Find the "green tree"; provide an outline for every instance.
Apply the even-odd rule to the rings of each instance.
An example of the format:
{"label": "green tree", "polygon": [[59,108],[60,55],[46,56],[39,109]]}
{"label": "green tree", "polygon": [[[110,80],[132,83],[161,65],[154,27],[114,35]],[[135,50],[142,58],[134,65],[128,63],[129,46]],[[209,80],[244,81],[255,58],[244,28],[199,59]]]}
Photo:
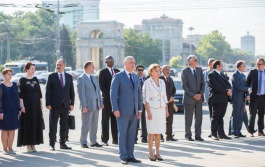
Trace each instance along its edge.
{"label": "green tree", "polygon": [[72,51],[72,44],[71,39],[69,33],[69,32],[64,24],[62,27],[61,33],[60,31],[61,42],[60,47],[61,55],[66,62],[67,66],[69,66],[73,68],[74,68],[74,64],[75,65],[73,56]]}
{"label": "green tree", "polygon": [[182,65],[182,57],[180,56],[174,56],[176,57],[172,57],[169,61],[169,66],[173,68],[178,68],[182,67],[181,63]]}
{"label": "green tree", "polygon": [[152,39],[148,34],[140,34],[131,29],[125,29],[124,32],[124,37],[126,41],[125,51],[125,55],[133,55],[136,60],[137,64],[141,64],[147,66],[153,63],[158,63],[161,61],[162,57],[162,52],[159,40]]}
{"label": "green tree", "polygon": [[227,62],[229,61],[229,56],[231,52],[231,48],[229,43],[225,41],[225,37],[218,31],[216,30],[203,37],[198,45],[197,50],[196,48],[195,53],[201,56],[204,60],[205,61],[207,61],[207,59],[213,57],[211,58],[220,59],[224,61]]}

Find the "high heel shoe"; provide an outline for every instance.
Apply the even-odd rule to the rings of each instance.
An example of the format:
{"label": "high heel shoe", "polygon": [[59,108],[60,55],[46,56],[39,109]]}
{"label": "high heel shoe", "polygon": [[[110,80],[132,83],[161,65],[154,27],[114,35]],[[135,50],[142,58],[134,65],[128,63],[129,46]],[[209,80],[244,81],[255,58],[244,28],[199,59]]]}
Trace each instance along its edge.
{"label": "high heel shoe", "polygon": [[156,155],[154,155],[156,160],[161,161],[163,161],[163,157],[162,159],[160,155],[159,157]]}
{"label": "high heel shoe", "polygon": [[151,155],[148,156],[150,161],[156,161],[155,155],[152,159],[152,157],[149,156]]}

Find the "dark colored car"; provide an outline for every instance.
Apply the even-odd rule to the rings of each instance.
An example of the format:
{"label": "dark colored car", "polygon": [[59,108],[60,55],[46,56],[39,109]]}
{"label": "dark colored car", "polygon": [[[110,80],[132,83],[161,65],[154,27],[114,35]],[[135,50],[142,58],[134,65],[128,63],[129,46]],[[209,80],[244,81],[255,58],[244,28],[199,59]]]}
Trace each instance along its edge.
{"label": "dark colored car", "polygon": [[172,77],[174,82],[174,84],[176,88],[176,92],[174,98],[174,102],[175,104],[178,108],[178,112],[184,112],[183,101],[184,90],[183,89],[181,83],[181,79],[176,77]]}

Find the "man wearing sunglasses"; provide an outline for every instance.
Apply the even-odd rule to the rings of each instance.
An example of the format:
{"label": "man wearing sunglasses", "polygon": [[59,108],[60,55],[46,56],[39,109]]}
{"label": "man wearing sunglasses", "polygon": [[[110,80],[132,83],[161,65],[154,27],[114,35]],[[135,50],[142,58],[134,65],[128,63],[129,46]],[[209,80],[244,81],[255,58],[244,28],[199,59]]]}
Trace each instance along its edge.
{"label": "man wearing sunglasses", "polygon": [[264,127],[264,113],[265,93],[265,70],[264,72],[265,60],[262,58],[258,58],[257,63],[256,62],[257,68],[250,71],[247,77],[247,86],[251,88],[250,95],[250,103],[249,107],[250,115],[248,128],[249,132],[250,137],[254,137],[255,128],[255,121],[256,113],[258,113],[258,136],[265,136],[263,131]]}
{"label": "man wearing sunglasses", "polygon": [[[147,130],[146,123],[145,108],[144,103],[143,105],[141,119],[141,131],[142,131],[141,135],[142,139],[141,142],[143,143],[147,143]],[[140,65],[137,65],[136,68],[136,73],[138,76],[140,80],[141,85],[141,89],[146,79],[143,72],[144,70],[144,66]],[[138,129],[137,127],[137,129],[136,142],[137,144]],[[139,126],[139,119],[137,123]]]}

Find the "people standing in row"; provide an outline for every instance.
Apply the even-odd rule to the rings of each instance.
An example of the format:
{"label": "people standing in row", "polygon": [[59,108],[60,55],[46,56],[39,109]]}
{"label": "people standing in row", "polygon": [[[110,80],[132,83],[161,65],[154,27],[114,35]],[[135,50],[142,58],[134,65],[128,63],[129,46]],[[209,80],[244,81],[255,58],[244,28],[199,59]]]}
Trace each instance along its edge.
{"label": "people standing in row", "polygon": [[167,105],[168,109],[169,116],[166,119],[166,141],[176,141],[178,140],[173,137],[173,129],[172,131],[173,123],[173,114],[175,109],[174,108],[174,98],[176,91],[175,85],[173,79],[169,76],[170,74],[170,67],[166,65],[165,64],[162,68],[162,74],[160,77],[164,82],[166,86],[166,92],[168,103]]}
{"label": "people standing in row", "polygon": [[249,135],[254,138],[255,126],[255,121],[256,115],[258,112],[258,122],[257,120],[258,128],[258,136],[265,136],[264,131],[263,133],[264,125],[264,120],[265,92],[265,71],[264,69],[265,65],[265,61],[262,57],[257,60],[256,66],[257,68],[250,71],[247,77],[247,86],[250,87],[250,100],[249,111],[250,113],[248,131],[249,129]]}
{"label": "people standing in row", "polygon": [[184,69],[183,69],[181,77],[182,81],[182,86],[184,90],[184,94],[183,101],[184,105],[185,123],[185,136],[186,140],[191,141],[195,141],[192,137],[191,128],[193,116],[194,113],[195,117],[195,140],[202,141],[205,139],[201,138],[202,114],[202,104],[204,101],[204,92],[205,86],[203,73],[201,68],[197,67],[198,61],[196,56],[194,55],[190,55],[187,59],[187,61],[189,66]]}
{"label": "people standing in row", "polygon": [[48,78],[46,86],[46,108],[50,110],[49,121],[49,138],[50,150],[54,151],[55,150],[55,146],[57,129],[58,120],[60,117],[60,149],[72,149],[66,145],[66,134],[68,126],[68,122],[69,110],[71,111],[74,109],[74,105],[75,95],[72,76],[70,74],[63,72],[66,66],[65,61],[61,59],[56,62],[56,69],[57,71],[49,75]]}
{"label": "people standing in row", "polygon": [[110,98],[110,88],[112,79],[115,74],[119,72],[119,70],[115,68],[113,68],[114,64],[114,58],[111,56],[107,56],[105,59],[106,68],[102,69],[99,74],[99,84],[102,94],[104,108],[102,111],[102,119],[101,123],[102,127],[102,132],[101,139],[103,143],[104,146],[108,146],[109,134],[109,124],[111,124],[112,142],[112,144],[118,144],[118,133],[117,122],[116,118],[113,113]]}
{"label": "people standing in row", "polygon": [[16,154],[13,149],[13,143],[15,135],[15,131],[19,126],[19,116],[21,112],[21,110],[18,92],[18,88],[16,83],[12,82],[11,82],[13,70],[11,69],[7,68],[2,71],[2,75],[4,79],[3,83],[1,83],[0,88],[0,129],[2,130],[1,134],[1,138],[3,147],[3,151],[5,155],[12,155]]}
{"label": "people standing in row", "polygon": [[249,98],[248,87],[246,81],[246,76],[242,73],[245,72],[246,68],[245,62],[241,60],[240,60],[236,62],[236,66],[237,70],[233,73],[232,80],[232,104],[233,110],[232,108],[231,124],[233,128],[232,129],[231,134],[235,135],[234,136],[234,138],[245,137],[247,137],[241,133],[241,132],[243,121],[245,114],[245,101],[250,99]]}
{"label": "people standing in row", "polygon": [[101,98],[99,85],[96,78],[92,74],[94,71],[94,66],[93,62],[89,61],[85,62],[84,67],[85,72],[79,77],[78,76],[77,85],[77,89],[80,101],[80,106],[82,114],[81,117],[82,122],[81,131],[80,143],[82,148],[89,148],[87,144],[87,139],[88,133],[89,131],[90,145],[92,147],[102,147],[102,145],[98,144],[97,139],[98,120],[99,114],[99,110],[104,108],[103,103]]}
{"label": "people standing in row", "polygon": [[[231,97],[232,93],[231,86],[226,76],[222,73],[223,69],[223,65],[221,61],[220,60],[216,60],[213,64],[213,70],[209,73],[208,78],[208,82],[210,93],[209,97],[209,101],[212,105],[212,109],[211,130],[211,136],[213,140],[226,139],[232,139],[226,135],[224,129],[224,123],[223,119],[225,115],[229,99]],[[218,135],[220,136],[217,136],[217,130],[218,131]]]}
{"label": "people standing in row", "polygon": [[[207,70],[203,72],[205,85],[205,89],[204,94],[205,102],[207,102],[208,106],[210,120],[211,120],[212,114],[212,105],[213,104],[209,103],[209,92],[210,94],[209,88],[208,81],[207,83],[209,73],[213,70],[213,61],[214,63],[215,59],[211,58],[209,59],[208,60],[208,68]],[[208,137],[211,137],[211,134],[209,134]]]}
{"label": "people standing in row", "polygon": [[36,152],[35,144],[36,145],[43,144],[43,125],[42,102],[42,95],[41,90],[38,79],[34,77],[35,69],[35,65],[30,62],[27,62],[24,67],[24,71],[26,72],[26,76],[21,78],[18,83],[20,102],[22,108],[22,112],[20,120],[20,127],[18,131],[18,136],[17,145],[18,147],[25,146],[27,147],[27,152]]}
{"label": "people standing in row", "polygon": [[[143,90],[143,102],[145,105],[147,115],[147,122],[146,120],[148,135],[149,160],[153,161],[158,160],[162,161],[163,160],[160,155],[160,146],[161,134],[165,133],[166,127],[166,119],[169,115],[168,108],[168,99],[167,95],[165,82],[161,79],[159,79],[160,73],[160,66],[157,64],[152,64],[149,66],[148,73],[150,77],[151,78],[147,79],[144,83]],[[153,143],[155,140],[155,146],[156,150],[154,155],[153,151]]]}
{"label": "people standing in row", "polygon": [[[141,123],[141,135],[142,139],[141,142],[143,143],[147,143],[147,133],[146,120],[146,116],[144,103],[143,102],[142,111],[141,119],[137,121],[138,126],[140,121]],[[141,86],[142,89],[144,83],[146,79],[144,76],[143,70],[144,72],[144,66],[140,65],[137,65],[136,68],[136,73],[139,78]],[[138,129],[137,127],[136,132],[137,130],[136,135],[136,142],[137,144]]]}
{"label": "people standing in row", "polygon": [[138,163],[142,161],[136,159],[134,155],[134,147],[136,135],[137,119],[141,119],[142,105],[142,100],[141,85],[139,79],[137,75],[132,72],[135,68],[135,59],[131,56],[127,56],[124,60],[124,71],[117,73],[114,77],[112,81],[110,93],[111,98],[112,110],[114,114],[117,119],[118,131],[119,149],[120,159],[122,164],[126,164],[129,162]]}

